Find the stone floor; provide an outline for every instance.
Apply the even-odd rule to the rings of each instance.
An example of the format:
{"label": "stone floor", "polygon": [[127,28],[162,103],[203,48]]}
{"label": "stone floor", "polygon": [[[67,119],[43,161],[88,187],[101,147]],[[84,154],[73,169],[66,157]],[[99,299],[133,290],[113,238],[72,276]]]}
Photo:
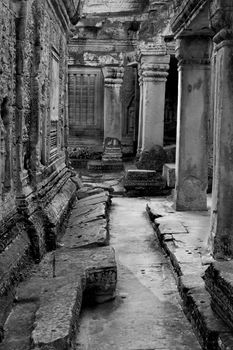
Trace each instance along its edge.
{"label": "stone floor", "polygon": [[[137,198],[114,198],[110,218],[110,231],[111,235],[110,244],[115,248],[118,267],[118,283],[117,296],[115,300],[106,304],[84,308],[80,320],[80,330],[77,340],[76,350],[149,350],[197,349],[201,348],[194,334],[191,326],[184,314],[181,307],[181,300],[178,293],[175,280],[168,260],[160,248],[145,209],[149,199]],[[158,204],[157,209],[162,208],[166,210],[165,198],[160,201],[155,200]]]}

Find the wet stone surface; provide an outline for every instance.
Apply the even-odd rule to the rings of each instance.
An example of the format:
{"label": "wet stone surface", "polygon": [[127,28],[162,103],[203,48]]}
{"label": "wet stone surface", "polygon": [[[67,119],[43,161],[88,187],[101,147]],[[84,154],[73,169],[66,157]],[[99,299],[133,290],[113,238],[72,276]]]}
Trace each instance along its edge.
{"label": "wet stone surface", "polygon": [[161,251],[158,243],[155,239],[153,229],[145,212],[146,200],[139,198],[114,198],[110,218],[111,243],[116,253],[118,269],[117,297],[113,301],[93,307],[85,307],[82,312],[79,327],[79,332],[76,342],[76,350],[153,350],[196,350],[201,348],[195,337],[191,326],[182,311],[175,281],[168,262]]}

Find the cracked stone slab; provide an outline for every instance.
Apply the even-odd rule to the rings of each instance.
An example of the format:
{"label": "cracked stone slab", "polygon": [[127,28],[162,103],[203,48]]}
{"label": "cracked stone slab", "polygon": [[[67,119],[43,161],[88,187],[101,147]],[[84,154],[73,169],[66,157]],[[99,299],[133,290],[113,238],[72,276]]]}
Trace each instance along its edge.
{"label": "cracked stone slab", "polygon": [[188,231],[181,222],[176,219],[169,218],[166,216],[167,217],[163,217],[156,219],[156,223],[158,223],[160,232],[162,235],[167,234],[184,234],[189,233]]}
{"label": "cracked stone slab", "polygon": [[108,225],[105,219],[100,219],[93,222],[80,224],[81,225],[76,225],[70,228],[67,228],[66,233],[61,242],[64,246],[64,247],[73,249],[78,248],[86,248],[96,246],[103,246],[108,245],[109,241],[109,236]]}
{"label": "cracked stone slab", "polygon": [[101,203],[96,205],[90,206],[83,205],[83,206],[79,208],[75,208],[72,212],[69,220],[68,227],[71,227],[79,225],[83,223],[86,223],[94,221],[101,219],[105,219],[107,216],[106,204],[105,203]]}

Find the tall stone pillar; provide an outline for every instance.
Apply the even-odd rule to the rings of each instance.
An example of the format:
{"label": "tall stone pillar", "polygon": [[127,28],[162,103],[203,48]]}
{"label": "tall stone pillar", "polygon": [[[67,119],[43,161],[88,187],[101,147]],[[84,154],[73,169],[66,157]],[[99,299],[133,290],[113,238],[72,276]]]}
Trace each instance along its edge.
{"label": "tall stone pillar", "polygon": [[162,52],[155,48],[152,49],[142,50],[141,51],[140,59],[143,90],[142,107],[142,118],[143,122],[142,129],[142,151],[151,149],[153,146],[158,145],[163,146],[164,134],[164,118],[165,94],[166,78],[168,74],[170,56]]}
{"label": "tall stone pillar", "polygon": [[138,136],[137,153],[137,157],[139,157],[142,149],[142,136],[143,118],[143,112],[142,114],[143,108],[143,85],[141,73],[141,70],[139,70],[139,77],[140,95],[139,110],[139,114],[138,131]]}
{"label": "tall stone pillar", "polygon": [[122,110],[121,93],[121,89],[123,81],[124,69],[123,67],[115,66],[105,66],[103,69],[105,90],[104,95],[104,139],[109,138],[117,138],[120,142],[122,139],[122,120],[123,114]]}
{"label": "tall stone pillar", "polygon": [[207,198],[206,193],[207,189],[208,177],[207,142],[207,133],[210,104],[210,56],[211,42],[209,38],[201,37],[188,37],[177,40],[177,46],[176,53],[179,63],[178,105],[177,126],[176,172],[176,183],[174,203],[176,210],[186,211],[197,210],[207,210]]}
{"label": "tall stone pillar", "polygon": [[211,247],[216,258],[233,257],[233,78],[232,74],[233,70],[233,26],[232,22],[233,12],[233,6],[232,2],[227,0],[218,6],[212,6],[211,19],[216,33],[214,40],[216,47],[215,82],[214,130],[214,163],[212,207],[211,212],[210,240]]}

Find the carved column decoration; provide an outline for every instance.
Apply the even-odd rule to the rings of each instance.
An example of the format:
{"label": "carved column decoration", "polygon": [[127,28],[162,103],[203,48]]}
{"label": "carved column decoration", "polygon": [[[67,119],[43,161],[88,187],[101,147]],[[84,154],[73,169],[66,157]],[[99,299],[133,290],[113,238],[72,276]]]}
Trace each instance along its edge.
{"label": "carved column decoration", "polygon": [[213,195],[211,215],[210,237],[209,242],[212,250],[216,258],[233,257],[233,251],[233,185],[232,181],[233,177],[233,148],[232,144],[233,136],[233,78],[232,74],[233,70],[233,6],[232,1],[228,0],[222,1],[211,1],[210,12],[210,19],[211,25],[216,34],[214,40],[216,52],[215,72],[215,95],[214,118],[214,161],[213,184]]}
{"label": "carved column decoration", "polygon": [[208,165],[207,156],[207,123],[209,118],[210,102],[210,58],[211,42],[209,38],[193,37],[188,37],[177,40],[177,44],[176,56],[179,62],[179,66],[178,70],[179,74],[177,129],[176,169],[176,179],[175,206],[177,210],[207,210],[207,196],[206,198]]}

